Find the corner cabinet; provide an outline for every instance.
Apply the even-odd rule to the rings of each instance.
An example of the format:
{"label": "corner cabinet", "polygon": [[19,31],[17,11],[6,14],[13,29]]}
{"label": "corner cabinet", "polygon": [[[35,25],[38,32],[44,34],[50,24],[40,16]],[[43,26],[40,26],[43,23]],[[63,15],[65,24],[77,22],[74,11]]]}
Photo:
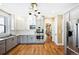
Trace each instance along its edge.
{"label": "corner cabinet", "polygon": [[6,53],[8,51],[17,45],[17,37],[12,37],[5,40],[6,49]]}

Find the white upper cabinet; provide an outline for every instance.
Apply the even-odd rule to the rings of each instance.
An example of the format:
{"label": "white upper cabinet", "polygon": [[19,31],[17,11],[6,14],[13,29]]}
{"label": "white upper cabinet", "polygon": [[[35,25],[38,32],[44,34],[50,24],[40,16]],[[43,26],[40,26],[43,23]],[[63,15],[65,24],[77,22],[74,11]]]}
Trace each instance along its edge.
{"label": "white upper cabinet", "polygon": [[15,15],[12,14],[11,17],[11,30],[15,30]]}
{"label": "white upper cabinet", "polygon": [[35,25],[36,27],[36,17],[33,15],[28,15],[26,19],[26,29],[30,30],[30,25]]}
{"label": "white upper cabinet", "polygon": [[26,26],[25,22],[26,23],[24,18],[18,17],[15,18],[16,22],[15,20],[15,26],[16,30],[25,30],[26,28],[25,24]]}
{"label": "white upper cabinet", "polygon": [[11,30],[30,30],[30,25],[36,25],[36,20],[35,16],[33,16],[29,15],[25,17],[25,18],[14,15],[12,15],[11,28]]}
{"label": "white upper cabinet", "polygon": [[65,21],[69,21],[69,12],[68,12],[64,14],[64,19]]}
{"label": "white upper cabinet", "polygon": [[42,15],[38,15],[37,19],[36,20],[36,28],[41,27],[43,30],[44,26],[44,17]]}
{"label": "white upper cabinet", "polygon": [[70,19],[79,19],[79,7],[75,8],[70,11]]}
{"label": "white upper cabinet", "polygon": [[4,26],[4,17],[2,16],[0,16],[0,24],[3,24]]}

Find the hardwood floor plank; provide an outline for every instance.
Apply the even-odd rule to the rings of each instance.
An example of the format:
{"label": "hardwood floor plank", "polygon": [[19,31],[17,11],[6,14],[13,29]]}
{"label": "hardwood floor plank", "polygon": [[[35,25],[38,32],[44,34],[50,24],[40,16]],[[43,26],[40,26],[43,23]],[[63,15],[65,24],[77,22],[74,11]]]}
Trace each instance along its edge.
{"label": "hardwood floor plank", "polygon": [[34,44],[36,45],[19,45],[17,46],[13,49],[6,54],[9,55],[7,54],[11,55],[63,55],[64,53],[64,48],[63,47],[59,47],[54,44],[49,43],[48,45],[47,43],[43,45],[36,44],[38,45]]}

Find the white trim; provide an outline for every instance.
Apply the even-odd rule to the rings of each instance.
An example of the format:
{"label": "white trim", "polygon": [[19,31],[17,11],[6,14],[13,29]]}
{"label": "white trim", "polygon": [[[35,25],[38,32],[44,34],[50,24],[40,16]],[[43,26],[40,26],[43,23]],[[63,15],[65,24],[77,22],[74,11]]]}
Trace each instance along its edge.
{"label": "white trim", "polygon": [[64,46],[64,44],[53,41],[56,45],[60,45]]}
{"label": "white trim", "polygon": [[65,45],[62,43],[57,43],[59,42],[55,43],[58,45]]}
{"label": "white trim", "polygon": [[64,45],[64,35],[65,37],[64,31],[65,33],[64,27],[65,29],[64,20],[64,16],[63,14],[62,25],[62,45]]}
{"label": "white trim", "polygon": [[79,53],[78,53],[69,47],[67,47],[67,48],[76,54],[78,54],[79,56]]}

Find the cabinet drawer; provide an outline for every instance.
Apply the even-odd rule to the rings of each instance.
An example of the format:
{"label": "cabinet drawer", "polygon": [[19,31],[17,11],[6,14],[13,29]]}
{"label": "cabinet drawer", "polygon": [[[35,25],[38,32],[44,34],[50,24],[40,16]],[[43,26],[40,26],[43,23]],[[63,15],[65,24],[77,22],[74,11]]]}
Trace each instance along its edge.
{"label": "cabinet drawer", "polygon": [[12,41],[12,39],[8,39],[7,38],[6,43],[11,43]]}
{"label": "cabinet drawer", "polygon": [[0,41],[0,45],[3,45],[1,44],[5,43],[4,39],[3,41]]}

